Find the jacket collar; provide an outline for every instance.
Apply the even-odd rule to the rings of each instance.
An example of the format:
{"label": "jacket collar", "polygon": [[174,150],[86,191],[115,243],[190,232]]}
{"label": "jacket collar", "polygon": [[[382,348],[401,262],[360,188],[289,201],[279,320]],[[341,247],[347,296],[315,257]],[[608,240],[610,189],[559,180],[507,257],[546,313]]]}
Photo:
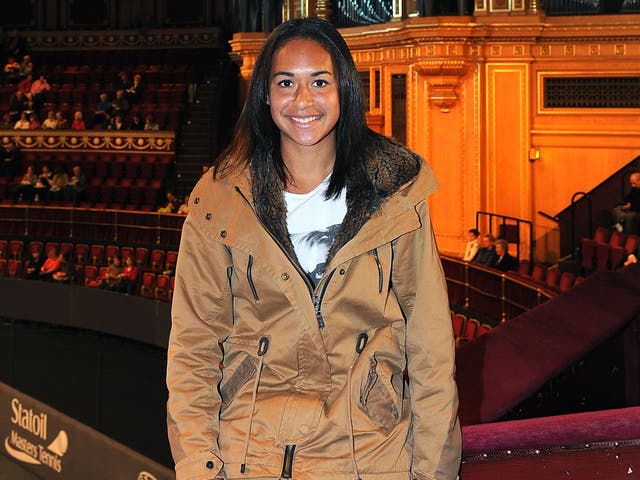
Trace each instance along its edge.
{"label": "jacket collar", "polygon": [[[396,208],[412,207],[438,188],[430,169],[419,156],[392,140],[376,134],[371,140],[366,157],[366,172],[361,173],[354,171],[347,176],[346,189],[347,213],[338,231],[335,241],[328,254],[327,265],[338,251],[352,239],[374,215],[383,217],[387,219],[398,214],[385,208],[383,213],[382,208],[390,197],[397,194],[413,183],[417,183],[418,188],[405,195],[402,201],[396,203]],[[283,192],[284,187],[270,161],[251,162],[250,172],[245,171],[237,177],[237,185],[246,196],[250,187],[256,214],[263,224],[280,244],[290,258],[298,260],[288,232],[286,214],[287,210]],[[421,168],[427,170],[419,182],[414,182]]]}

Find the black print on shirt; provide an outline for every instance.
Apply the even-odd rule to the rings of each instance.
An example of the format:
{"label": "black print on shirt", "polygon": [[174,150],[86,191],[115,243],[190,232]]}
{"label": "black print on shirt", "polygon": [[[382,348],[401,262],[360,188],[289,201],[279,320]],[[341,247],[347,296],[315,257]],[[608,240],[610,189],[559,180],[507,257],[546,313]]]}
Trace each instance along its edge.
{"label": "black print on shirt", "polygon": [[315,251],[319,253],[318,257],[324,260],[319,262],[311,272],[308,272],[315,285],[324,274],[326,262],[325,260],[329,249],[335,240],[340,224],[330,225],[326,230],[317,230],[306,233],[292,234],[292,241],[296,247],[296,252],[308,252],[311,254]]}

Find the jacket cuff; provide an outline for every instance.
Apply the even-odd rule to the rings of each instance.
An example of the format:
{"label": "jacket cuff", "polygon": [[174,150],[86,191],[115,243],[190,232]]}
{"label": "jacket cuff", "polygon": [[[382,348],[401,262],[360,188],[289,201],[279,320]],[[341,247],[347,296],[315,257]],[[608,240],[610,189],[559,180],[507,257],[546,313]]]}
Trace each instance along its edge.
{"label": "jacket cuff", "polygon": [[223,463],[221,459],[211,451],[201,451],[185,458],[179,461],[175,466],[176,476],[176,480],[213,480],[218,477],[223,467]]}

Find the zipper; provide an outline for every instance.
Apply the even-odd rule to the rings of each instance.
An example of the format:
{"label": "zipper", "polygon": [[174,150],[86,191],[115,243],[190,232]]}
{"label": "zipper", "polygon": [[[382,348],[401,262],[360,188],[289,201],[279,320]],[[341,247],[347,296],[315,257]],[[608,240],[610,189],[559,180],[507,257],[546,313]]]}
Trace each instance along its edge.
{"label": "zipper", "polygon": [[383,276],[382,267],[381,263],[379,259],[377,248],[372,251],[377,266],[378,272],[378,293],[382,293],[383,287]]}
{"label": "zipper", "polygon": [[327,287],[329,281],[335,270],[331,272],[328,278],[327,278],[319,295],[315,295],[315,288],[305,273],[288,254],[282,244],[266,227],[260,218],[256,213],[254,207],[240,189],[239,187],[235,186],[235,190],[238,192],[245,202],[254,213],[259,223],[274,241],[285,255],[291,264],[301,277],[305,283],[311,296],[319,328],[324,328],[325,324],[321,312],[321,307],[322,299]]}
{"label": "zipper", "polygon": [[259,300],[259,296],[258,296],[256,288],[252,278],[252,274],[253,256],[249,254],[249,258],[247,268],[247,279],[254,298],[257,302]]}

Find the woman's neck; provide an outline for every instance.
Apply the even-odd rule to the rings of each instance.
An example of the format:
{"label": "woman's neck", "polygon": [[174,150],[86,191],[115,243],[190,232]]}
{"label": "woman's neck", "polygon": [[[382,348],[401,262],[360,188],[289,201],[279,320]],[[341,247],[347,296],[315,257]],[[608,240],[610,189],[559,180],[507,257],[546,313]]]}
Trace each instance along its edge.
{"label": "woman's neck", "polygon": [[308,149],[302,148],[295,151],[282,152],[283,160],[287,168],[288,176],[287,182],[285,188],[287,192],[303,194],[310,192],[326,179],[333,170],[335,159],[335,149]]}

